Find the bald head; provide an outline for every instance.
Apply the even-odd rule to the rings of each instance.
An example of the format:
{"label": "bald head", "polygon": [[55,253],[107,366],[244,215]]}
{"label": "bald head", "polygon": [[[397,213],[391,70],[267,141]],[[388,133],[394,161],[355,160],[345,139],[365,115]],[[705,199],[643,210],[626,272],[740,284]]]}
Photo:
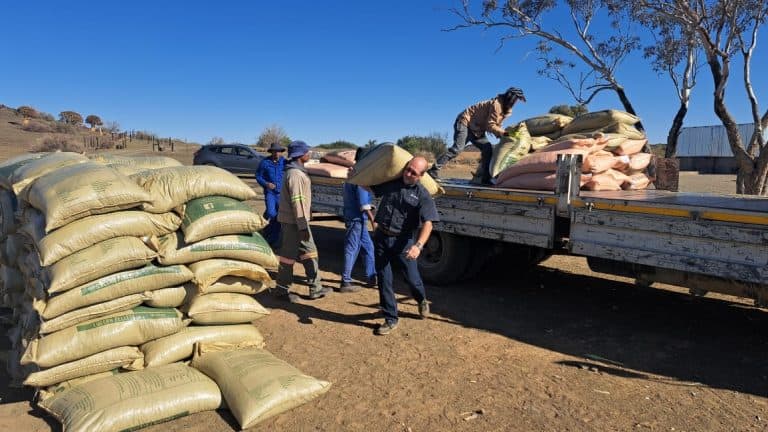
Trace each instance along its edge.
{"label": "bald head", "polygon": [[406,184],[410,185],[414,184],[420,180],[420,179],[426,171],[428,166],[428,161],[424,157],[420,156],[416,156],[410,160],[403,171],[403,180]]}

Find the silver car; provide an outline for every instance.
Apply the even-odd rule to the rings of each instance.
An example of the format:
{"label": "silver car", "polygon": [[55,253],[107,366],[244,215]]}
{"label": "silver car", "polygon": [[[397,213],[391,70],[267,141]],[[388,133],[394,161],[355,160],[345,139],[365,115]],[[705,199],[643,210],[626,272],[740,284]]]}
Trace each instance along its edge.
{"label": "silver car", "polygon": [[199,150],[194,153],[193,165],[209,165],[216,166],[234,173],[249,174],[254,174],[264,156],[258,153],[249,146],[241,144],[214,144],[202,146]]}

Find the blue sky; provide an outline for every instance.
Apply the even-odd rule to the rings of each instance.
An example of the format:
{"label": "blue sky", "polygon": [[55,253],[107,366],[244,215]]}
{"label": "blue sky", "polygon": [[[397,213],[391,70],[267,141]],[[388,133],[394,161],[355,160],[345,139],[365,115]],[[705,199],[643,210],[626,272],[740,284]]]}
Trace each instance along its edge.
{"label": "blue sky", "polygon": [[[531,39],[511,41],[498,53],[498,34],[475,29],[447,32],[441,30],[458,22],[448,9],[457,5],[457,0],[437,0],[372,2],[318,1],[266,2],[139,1],[90,3],[42,1],[6,3],[0,22],[6,40],[0,70],[0,102],[9,106],[30,105],[55,115],[65,110],[98,115],[106,121],[117,121],[123,129],[143,130],[203,143],[218,135],[228,142],[253,143],[266,126],[281,125],[292,139],[302,139],[313,145],[341,140],[364,144],[369,140],[393,141],[405,135],[450,134],[455,116],[466,106],[492,96],[512,85],[524,88],[529,103],[518,105],[507,124],[546,112],[551,106],[574,102],[560,85],[536,74],[538,66]],[[664,142],[678,103],[668,78],[656,75],[638,55],[624,63],[618,74],[646,127],[651,143]],[[708,69],[702,69],[685,125],[698,126],[719,123],[712,111],[712,85]],[[728,93],[729,108],[740,123],[751,121],[740,76],[740,68],[735,66]],[[752,64],[757,96],[765,95],[768,81],[754,65],[766,64],[763,42]],[[613,93],[605,93],[588,106],[592,110],[622,107]],[[555,13],[548,20],[564,30],[569,25],[565,17]]]}

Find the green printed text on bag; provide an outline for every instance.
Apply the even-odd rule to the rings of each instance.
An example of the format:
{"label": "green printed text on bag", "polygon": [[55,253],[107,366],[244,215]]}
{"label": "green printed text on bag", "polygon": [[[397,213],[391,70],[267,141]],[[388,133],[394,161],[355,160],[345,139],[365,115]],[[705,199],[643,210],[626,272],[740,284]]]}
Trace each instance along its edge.
{"label": "green printed text on bag", "polygon": [[21,360],[22,364],[33,363],[41,367],[50,367],[83,358],[96,353],[120,346],[135,346],[177,332],[188,323],[181,319],[181,313],[175,309],[167,308],[152,308],[140,306],[131,310],[123,311],[76,325],[31,341],[28,346]]}
{"label": "green printed text on bag", "polygon": [[87,382],[55,394],[39,403],[40,407],[52,415],[62,423],[63,429],[68,432],[105,432],[134,431],[147,426],[171,420],[194,413],[217,409],[221,403],[221,394],[215,382],[200,372],[188,366],[178,363],[132,372],[124,373]]}
{"label": "green printed text on bag", "polygon": [[251,207],[240,201],[224,196],[209,196],[191,200],[186,205],[181,227],[184,233],[184,238],[187,243],[191,243],[215,236],[234,234],[249,234],[261,230],[266,224],[263,218],[256,213]]}

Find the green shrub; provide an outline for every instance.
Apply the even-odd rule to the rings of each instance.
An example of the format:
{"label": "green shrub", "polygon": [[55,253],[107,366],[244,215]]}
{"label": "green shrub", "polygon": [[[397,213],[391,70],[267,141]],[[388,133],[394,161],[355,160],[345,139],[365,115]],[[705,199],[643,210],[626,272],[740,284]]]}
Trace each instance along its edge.
{"label": "green shrub", "polygon": [[318,145],[316,147],[328,150],[337,150],[352,149],[356,149],[359,147],[355,144],[350,142],[344,141],[336,141],[331,143]]}

